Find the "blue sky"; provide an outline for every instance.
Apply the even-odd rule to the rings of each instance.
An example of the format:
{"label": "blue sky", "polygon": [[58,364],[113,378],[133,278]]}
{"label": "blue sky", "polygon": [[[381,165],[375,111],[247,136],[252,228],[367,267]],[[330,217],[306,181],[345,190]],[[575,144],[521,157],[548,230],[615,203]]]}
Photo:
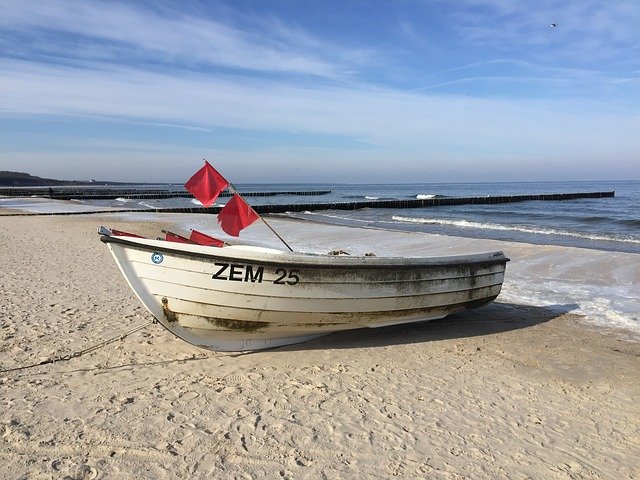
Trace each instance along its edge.
{"label": "blue sky", "polygon": [[0,0],[0,170],[16,170],[53,178],[184,182],[206,158],[233,182],[412,182],[640,179],[640,1],[574,1],[463,0],[325,1],[131,2]]}

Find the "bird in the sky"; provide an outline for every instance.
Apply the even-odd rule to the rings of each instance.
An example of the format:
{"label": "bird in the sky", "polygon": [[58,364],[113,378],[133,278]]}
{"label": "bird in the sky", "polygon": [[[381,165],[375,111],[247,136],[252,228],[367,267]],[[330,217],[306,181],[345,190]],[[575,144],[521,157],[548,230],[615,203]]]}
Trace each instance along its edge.
{"label": "bird in the sky", "polygon": [[559,25],[556,23],[551,23],[550,26],[552,27],[556,27]]}

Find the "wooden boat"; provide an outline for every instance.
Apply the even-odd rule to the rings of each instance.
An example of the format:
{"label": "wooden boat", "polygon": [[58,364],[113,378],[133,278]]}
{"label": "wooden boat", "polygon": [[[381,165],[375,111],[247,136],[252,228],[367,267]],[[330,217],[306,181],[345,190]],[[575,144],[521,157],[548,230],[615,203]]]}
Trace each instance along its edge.
{"label": "wooden boat", "polygon": [[431,258],[408,258],[339,256],[295,253],[248,245],[216,247],[168,242],[117,234],[101,226],[101,240],[107,244],[127,282],[144,305],[163,326],[182,339],[192,344],[218,351],[239,351],[260,349],[301,342],[337,331],[438,319],[461,310],[481,306],[494,300],[500,292],[508,258],[501,252]]}

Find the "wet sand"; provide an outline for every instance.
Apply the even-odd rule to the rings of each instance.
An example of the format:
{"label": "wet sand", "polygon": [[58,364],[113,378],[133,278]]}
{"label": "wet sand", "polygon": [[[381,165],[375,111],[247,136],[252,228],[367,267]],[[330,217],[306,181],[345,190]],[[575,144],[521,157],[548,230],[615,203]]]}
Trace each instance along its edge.
{"label": "wet sand", "polygon": [[[517,279],[552,278],[562,258],[563,274],[603,283],[626,282],[637,288],[640,255],[453,238],[320,225],[273,218],[272,223],[295,247],[324,252],[341,247],[355,254],[367,251],[429,255],[501,249],[510,257],[504,294],[494,304],[435,322],[338,333],[303,344],[247,354],[224,354],[205,351],[180,341],[156,324],[84,356],[34,368],[0,374],[0,478],[275,478],[640,478],[640,344],[635,333],[607,328],[571,313],[576,307],[569,302],[534,305],[519,303]],[[133,294],[94,229],[101,224],[154,237],[177,218],[158,215],[162,222],[129,223],[114,215],[47,217],[0,217],[0,307],[1,369],[35,363],[50,357],[69,355],[152,320]],[[265,239],[263,227],[248,228],[246,239]]]}

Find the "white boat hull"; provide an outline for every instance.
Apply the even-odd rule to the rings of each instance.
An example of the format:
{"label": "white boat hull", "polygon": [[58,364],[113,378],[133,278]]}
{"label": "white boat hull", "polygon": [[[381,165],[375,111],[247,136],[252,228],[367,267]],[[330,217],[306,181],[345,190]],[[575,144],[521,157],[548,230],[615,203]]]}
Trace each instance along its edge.
{"label": "white boat hull", "polygon": [[501,252],[453,257],[419,258],[355,257],[297,254],[256,247],[233,246],[220,248],[170,243],[164,241],[104,235],[100,238],[108,245],[122,273],[139,299],[163,326],[189,343],[219,351],[253,350],[301,342],[337,331],[437,319],[464,309],[480,306],[494,300],[501,290],[507,259]]}

